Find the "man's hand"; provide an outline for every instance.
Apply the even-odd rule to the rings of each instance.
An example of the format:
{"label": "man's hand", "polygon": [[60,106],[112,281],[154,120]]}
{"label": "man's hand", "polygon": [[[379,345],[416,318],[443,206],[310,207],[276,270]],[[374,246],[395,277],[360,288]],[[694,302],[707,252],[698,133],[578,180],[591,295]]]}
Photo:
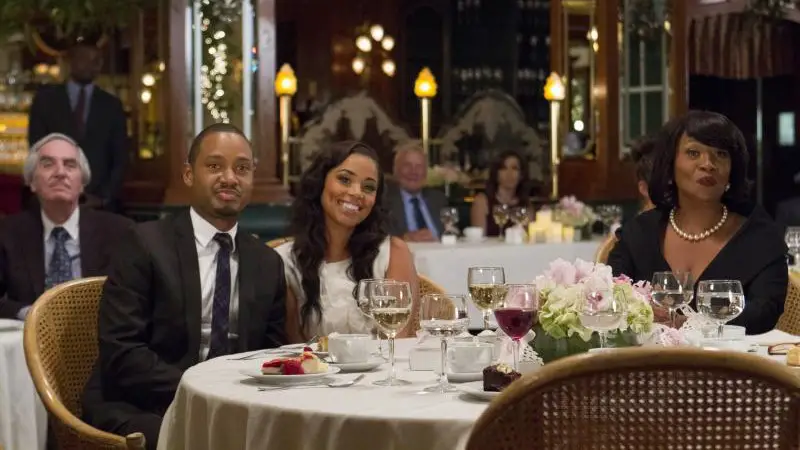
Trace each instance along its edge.
{"label": "man's hand", "polygon": [[410,242],[436,242],[437,240],[429,229],[426,228],[418,230],[409,232],[404,235],[403,239]]}

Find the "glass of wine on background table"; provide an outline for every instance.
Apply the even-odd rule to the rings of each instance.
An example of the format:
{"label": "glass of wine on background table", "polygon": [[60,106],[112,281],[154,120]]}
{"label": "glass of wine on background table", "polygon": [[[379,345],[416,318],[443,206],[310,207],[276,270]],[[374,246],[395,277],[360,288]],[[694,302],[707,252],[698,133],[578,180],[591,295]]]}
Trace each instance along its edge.
{"label": "glass of wine on background table", "polygon": [[427,392],[438,392],[443,393],[455,391],[455,387],[449,383],[447,376],[447,339],[458,335],[467,329],[469,321],[467,311],[467,302],[464,295],[439,294],[427,294],[422,297],[420,304],[420,327],[429,334],[440,338],[441,352],[441,371],[437,384],[423,389]]}
{"label": "glass of wine on background table", "polygon": [[381,386],[396,386],[410,384],[405,380],[396,379],[395,370],[395,340],[397,333],[407,325],[412,313],[412,293],[409,283],[393,280],[377,280],[369,283],[370,312],[378,326],[387,336],[390,356],[390,370],[386,379],[373,382]]}
{"label": "glass of wine on background table", "polygon": [[493,311],[499,328],[513,340],[513,361],[515,370],[519,371],[519,356],[521,339],[526,336],[538,320],[539,301],[536,287],[531,284],[506,284],[507,291],[505,297],[498,307]]}
{"label": "glass of wine on background table", "polygon": [[501,267],[470,267],[468,270],[468,288],[470,295],[472,301],[483,314],[484,330],[489,329],[489,321],[490,315],[495,308],[505,297],[505,280],[504,269]]}
{"label": "glass of wine on background table", "polygon": [[745,298],[741,283],[737,280],[703,280],[698,283],[697,294],[697,302],[698,312],[704,316],[717,324],[717,338],[722,339],[725,324],[739,316],[743,311],[745,307]]}
{"label": "glass of wine on background table", "polygon": [[652,299],[658,306],[668,309],[669,313],[669,326],[676,329],[676,312],[678,308],[690,302],[693,295],[694,282],[690,272],[686,271],[676,271],[672,272],[655,272],[652,279]]}
{"label": "glass of wine on background table", "polygon": [[499,231],[498,237],[502,239],[503,235],[503,228],[510,219],[511,212],[509,207],[505,204],[498,204],[494,206],[492,212],[492,216],[495,223],[498,227]]}

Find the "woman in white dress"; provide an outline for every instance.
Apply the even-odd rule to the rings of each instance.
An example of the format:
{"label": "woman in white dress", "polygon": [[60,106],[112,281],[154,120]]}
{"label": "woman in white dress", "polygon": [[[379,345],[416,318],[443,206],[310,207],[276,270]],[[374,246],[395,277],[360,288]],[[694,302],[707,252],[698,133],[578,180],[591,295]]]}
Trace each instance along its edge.
{"label": "woman in white dress", "polygon": [[[415,299],[417,290],[417,277],[411,254],[405,242],[388,234],[386,212],[383,206],[384,180],[375,151],[360,142],[341,142],[319,152],[301,177],[297,197],[294,202],[291,226],[293,240],[276,249],[283,259],[288,287],[287,296],[286,331],[290,342],[301,342],[314,335],[323,336],[332,333],[369,333],[373,323],[360,312],[355,299],[358,280],[372,278],[386,278],[410,282]],[[417,315],[412,313],[412,321]]]}

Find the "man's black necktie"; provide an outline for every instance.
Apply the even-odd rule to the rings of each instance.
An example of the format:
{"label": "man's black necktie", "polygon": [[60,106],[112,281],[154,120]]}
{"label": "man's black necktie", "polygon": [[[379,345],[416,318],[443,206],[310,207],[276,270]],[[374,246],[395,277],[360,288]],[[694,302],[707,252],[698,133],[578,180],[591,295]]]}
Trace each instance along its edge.
{"label": "man's black necktie", "polygon": [[216,257],[216,273],[212,313],[212,326],[210,340],[210,347],[207,359],[230,353],[229,336],[229,320],[231,289],[230,257],[233,245],[230,235],[226,233],[217,233],[213,239],[221,246]]}
{"label": "man's black necktie", "polygon": [[420,199],[417,197],[412,197],[410,200],[412,205],[414,217],[417,226],[417,230],[427,229],[428,227],[423,214],[420,204]]}

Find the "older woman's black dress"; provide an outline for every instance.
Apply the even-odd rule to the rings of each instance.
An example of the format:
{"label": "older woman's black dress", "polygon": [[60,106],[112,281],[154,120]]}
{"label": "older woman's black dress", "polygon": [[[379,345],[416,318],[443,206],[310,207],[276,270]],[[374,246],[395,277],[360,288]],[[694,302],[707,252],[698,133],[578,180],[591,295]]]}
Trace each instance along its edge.
{"label": "older woman's black dress", "polygon": [[[772,220],[762,208],[756,206],[746,218],[746,222],[721,250],[704,271],[697,281],[721,279],[740,280],[745,294],[745,308],[742,314],[729,324],[745,326],[748,334],[759,334],[773,329],[783,311],[788,282],[787,253],[783,227]],[[624,230],[618,232],[619,241],[609,255],[608,264],[612,267],[614,275],[624,274],[635,280],[651,281],[654,272],[672,270],[663,256],[661,243],[668,223],[668,213],[660,210],[652,210],[643,213],[625,224]],[[697,308],[693,300],[692,307]]]}

